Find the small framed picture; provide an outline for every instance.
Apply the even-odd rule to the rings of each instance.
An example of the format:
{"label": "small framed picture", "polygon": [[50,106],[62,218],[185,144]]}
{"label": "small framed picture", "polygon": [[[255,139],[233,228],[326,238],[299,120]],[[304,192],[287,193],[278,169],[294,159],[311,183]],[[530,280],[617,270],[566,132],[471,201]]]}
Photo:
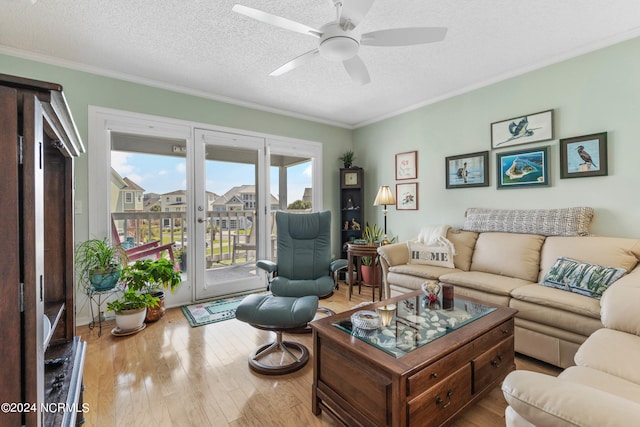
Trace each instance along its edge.
{"label": "small framed picture", "polygon": [[479,152],[461,155],[446,157],[445,161],[446,175],[446,189],[459,188],[476,187],[489,186],[489,176],[488,167],[489,151]]}
{"label": "small framed picture", "polygon": [[417,179],[417,151],[413,151],[409,152],[401,153],[395,155],[396,163],[396,180],[400,180]]}
{"label": "small framed picture", "polygon": [[418,210],[418,182],[408,183],[396,184],[396,210]]}
{"label": "small framed picture", "polygon": [[559,147],[560,149],[560,179],[598,176],[608,176],[607,147],[607,132],[593,134],[563,139],[560,139]]}
{"label": "small framed picture", "polygon": [[508,152],[496,154],[497,174],[497,189],[545,186],[549,186],[548,159],[548,146],[533,149]]}
{"label": "small framed picture", "polygon": [[549,110],[542,112],[526,115],[492,123],[491,126],[491,134],[492,148],[495,149],[553,139],[553,110]]}

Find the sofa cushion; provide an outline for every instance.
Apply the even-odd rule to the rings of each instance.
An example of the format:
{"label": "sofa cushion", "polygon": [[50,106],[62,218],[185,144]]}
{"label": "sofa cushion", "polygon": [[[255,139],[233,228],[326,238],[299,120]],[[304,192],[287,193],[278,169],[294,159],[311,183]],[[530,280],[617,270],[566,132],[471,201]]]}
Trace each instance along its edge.
{"label": "sofa cushion", "polygon": [[438,266],[448,268],[454,268],[452,248],[448,246],[431,246],[426,244],[408,240],[407,245],[409,252],[409,264],[418,264]]}
{"label": "sofa cushion", "polygon": [[481,233],[478,237],[472,259],[471,270],[517,278],[531,282],[536,282],[538,278],[540,259],[540,249],[546,237],[540,235],[491,232],[493,233]]}
{"label": "sofa cushion", "polygon": [[584,236],[589,235],[589,226],[593,216],[593,208],[585,207],[574,207],[576,208],[511,210],[503,209],[487,209],[471,208],[466,211],[464,230],[479,232],[503,232],[537,234],[547,236]]}
{"label": "sofa cushion", "polygon": [[476,242],[478,237],[478,233],[465,231],[457,229],[449,228],[446,238],[453,243],[456,253],[454,257],[454,263],[456,268],[465,271],[469,271],[471,265],[471,261]]}
{"label": "sofa cushion", "polygon": [[616,396],[601,390],[569,381],[560,380],[555,377],[536,372],[521,370],[516,370],[507,375],[502,385],[502,390],[507,403],[524,419],[536,426],[572,427],[581,426],[625,426],[634,425],[632,420],[637,419],[640,409],[640,405],[631,400],[621,399]]}
{"label": "sofa cushion", "polygon": [[574,293],[566,292],[560,290],[535,284],[516,288],[511,293],[512,299],[524,301],[538,305],[554,308],[562,311],[574,313],[598,319],[600,318],[600,304],[598,300]]}
{"label": "sofa cushion", "polygon": [[640,404],[640,385],[634,383],[625,379],[597,370],[581,366],[572,366],[559,373],[558,378],[602,390],[622,398],[628,399]]}
{"label": "sofa cushion", "polygon": [[640,385],[640,369],[638,369],[638,356],[640,353],[640,339],[638,336],[606,328],[602,328],[591,335],[581,346],[575,356],[575,361],[577,365],[599,370]]}
{"label": "sofa cushion", "polygon": [[419,264],[403,264],[389,267],[389,273],[410,275],[427,279],[437,279],[444,274],[454,272],[458,272],[461,270],[451,268],[431,265]]}
{"label": "sofa cushion", "polygon": [[605,290],[612,284],[626,273],[625,269],[613,267],[607,267],[595,264],[586,263],[563,257],[559,257],[540,283],[542,285],[576,293],[590,297],[600,299]]}
{"label": "sofa cushion", "polygon": [[423,283],[427,280],[438,280],[434,278],[430,278],[420,277],[413,275],[393,273],[394,272],[389,272],[387,276],[387,282],[390,288],[400,289],[404,289],[403,293],[404,292],[415,290],[420,290]]}
{"label": "sofa cushion", "polygon": [[537,281],[541,281],[559,257],[565,257],[599,265],[622,268],[629,272],[637,265],[640,258],[640,240],[636,239],[609,237],[547,237],[542,247],[540,261],[540,275]]}
{"label": "sofa cushion", "polygon": [[494,274],[475,271],[459,272],[451,272],[441,275],[439,279],[442,282],[462,287],[474,289],[494,294],[509,296],[518,287],[530,285],[531,282],[519,279]]}

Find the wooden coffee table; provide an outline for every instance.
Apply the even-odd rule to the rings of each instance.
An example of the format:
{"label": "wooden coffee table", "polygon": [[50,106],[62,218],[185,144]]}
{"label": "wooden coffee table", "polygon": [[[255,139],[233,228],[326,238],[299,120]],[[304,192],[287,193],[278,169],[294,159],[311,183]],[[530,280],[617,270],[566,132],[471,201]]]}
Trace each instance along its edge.
{"label": "wooden coffee table", "polygon": [[[440,301],[430,305],[424,293],[418,291],[312,322],[314,349],[314,376],[312,390],[312,410],[317,416],[323,410],[342,424],[353,426],[436,426],[448,423],[466,407],[478,400],[497,385],[514,367],[514,316],[517,310],[456,297],[453,309],[441,309]],[[364,330],[354,327],[350,319],[354,312],[392,304],[396,305],[396,313],[390,325],[373,330]]]}

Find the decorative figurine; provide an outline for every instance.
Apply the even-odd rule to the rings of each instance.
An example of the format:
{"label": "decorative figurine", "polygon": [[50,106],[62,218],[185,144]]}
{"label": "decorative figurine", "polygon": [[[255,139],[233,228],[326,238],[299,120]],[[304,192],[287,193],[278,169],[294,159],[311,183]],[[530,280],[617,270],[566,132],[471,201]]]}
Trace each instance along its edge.
{"label": "decorative figurine", "polygon": [[352,227],[351,225],[352,230],[361,230],[361,226],[359,222],[354,218],[352,220]]}

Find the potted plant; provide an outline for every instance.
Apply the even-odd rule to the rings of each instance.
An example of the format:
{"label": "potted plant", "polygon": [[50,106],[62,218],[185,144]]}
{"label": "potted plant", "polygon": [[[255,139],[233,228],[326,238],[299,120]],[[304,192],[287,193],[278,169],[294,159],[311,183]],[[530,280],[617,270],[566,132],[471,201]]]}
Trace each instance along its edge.
{"label": "potted plant", "polygon": [[112,311],[116,313],[115,320],[119,333],[128,333],[140,330],[143,328],[145,317],[147,313],[147,309],[159,305],[159,298],[155,297],[148,293],[141,293],[132,288],[126,287],[121,297],[114,301],[107,302],[107,311]]}
{"label": "potted plant", "polygon": [[352,150],[348,150],[339,157],[338,159],[343,162],[344,168],[349,168],[352,166],[354,158],[354,153]]}
{"label": "potted plant", "polygon": [[[382,236],[382,229],[375,223],[371,228],[367,222],[361,238],[365,240],[367,245],[374,246],[378,246]],[[364,283],[373,284],[374,270],[375,266],[373,264],[373,257],[369,256],[361,256],[361,273]]]}
{"label": "potted plant", "polygon": [[121,279],[127,289],[132,289],[142,294],[147,294],[158,299],[159,303],[148,308],[146,316],[146,321],[151,322],[159,319],[165,314],[164,300],[165,296],[164,289],[170,289],[172,293],[181,283],[182,279],[180,271],[176,271],[175,264],[170,260],[163,258],[158,259],[142,259],[138,260],[126,267],[123,271]]}
{"label": "potted plant", "polygon": [[81,243],[77,248],[75,254],[75,259],[76,269],[78,273],[78,283],[85,286],[85,292],[98,291],[106,291],[114,288],[120,277],[123,261],[125,255],[119,245],[113,245],[106,237],[102,239],[91,239]]}

